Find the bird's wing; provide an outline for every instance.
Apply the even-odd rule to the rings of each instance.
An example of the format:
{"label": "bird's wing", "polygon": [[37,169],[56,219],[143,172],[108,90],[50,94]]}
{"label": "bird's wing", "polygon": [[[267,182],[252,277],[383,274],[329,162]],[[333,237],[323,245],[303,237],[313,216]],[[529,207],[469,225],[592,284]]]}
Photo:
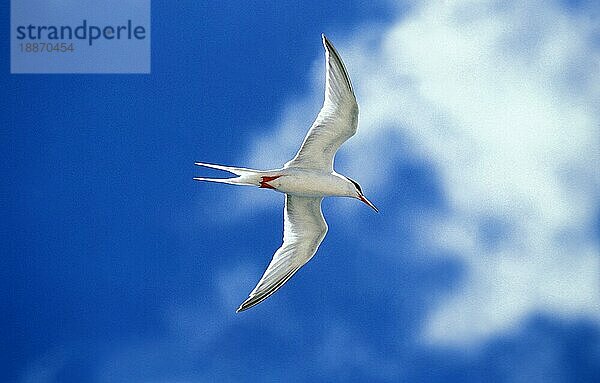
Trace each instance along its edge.
{"label": "bird's wing", "polygon": [[315,169],[333,171],[333,163],[335,154],[340,146],[348,139],[354,135],[357,129],[358,115],[358,107],[350,79],[343,63],[336,50],[326,37],[322,35],[326,59],[326,78],[324,103],[316,119],[307,134],[300,149],[292,160],[285,164],[285,167],[291,167]]}
{"label": "bird's wing", "polygon": [[284,214],[284,227],[283,244],[275,253],[267,269],[258,283],[247,299],[242,303],[237,312],[243,311],[258,304],[273,294],[282,286],[305,264],[312,258],[327,232],[327,225],[321,211],[321,205],[322,197],[305,197],[286,194]]}

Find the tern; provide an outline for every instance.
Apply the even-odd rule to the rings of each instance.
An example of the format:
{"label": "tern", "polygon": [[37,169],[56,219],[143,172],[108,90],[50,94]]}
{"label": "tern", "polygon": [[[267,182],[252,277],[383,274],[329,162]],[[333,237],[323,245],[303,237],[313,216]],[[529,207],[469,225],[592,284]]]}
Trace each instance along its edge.
{"label": "tern", "polygon": [[325,196],[351,197],[360,200],[376,211],[379,211],[364,195],[360,185],[355,181],[336,172],[333,167],[335,154],[340,146],[357,132],[358,120],[358,106],[351,82],[343,62],[333,45],[323,34],[322,41],[325,49],[326,69],[325,94],[323,105],[295,157],[279,169],[265,171],[197,162],[195,165],[226,171],[237,176],[230,178],[207,178],[197,177],[193,180],[224,183],[235,185],[248,185],[277,191],[285,194],[283,244],[275,253],[265,272],[249,296],[239,307],[236,312],[244,311],[262,302],[276,292],[303,266],[313,257],[327,232],[328,227],[321,211],[321,202]]}

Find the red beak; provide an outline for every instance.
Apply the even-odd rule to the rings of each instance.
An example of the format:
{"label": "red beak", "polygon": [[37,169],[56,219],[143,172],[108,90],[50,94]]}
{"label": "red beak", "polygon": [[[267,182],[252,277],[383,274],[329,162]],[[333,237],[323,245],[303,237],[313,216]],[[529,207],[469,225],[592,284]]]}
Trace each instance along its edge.
{"label": "red beak", "polygon": [[359,199],[370,207],[377,212],[379,212],[379,210],[363,195],[358,195]]}

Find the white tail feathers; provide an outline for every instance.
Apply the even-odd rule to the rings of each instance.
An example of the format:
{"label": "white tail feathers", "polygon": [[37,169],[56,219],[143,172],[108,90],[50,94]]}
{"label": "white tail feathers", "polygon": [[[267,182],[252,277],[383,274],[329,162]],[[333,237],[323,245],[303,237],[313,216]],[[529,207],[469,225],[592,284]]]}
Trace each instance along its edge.
{"label": "white tail feathers", "polygon": [[233,184],[237,184],[244,185],[245,183],[240,182],[239,177],[230,178],[226,179],[212,178],[194,177],[193,180],[199,181],[203,181],[220,183]]}
{"label": "white tail feathers", "polygon": [[195,177],[194,180],[239,185],[243,185],[260,186],[261,172],[257,170],[220,165],[196,162],[195,165],[221,170],[237,175],[239,177],[225,178],[211,178]]}
{"label": "white tail feathers", "polygon": [[216,169],[226,171],[235,174],[239,176],[246,174],[252,174],[258,172],[255,170],[243,168],[232,167],[221,165],[204,163],[196,162],[195,165],[200,166]]}

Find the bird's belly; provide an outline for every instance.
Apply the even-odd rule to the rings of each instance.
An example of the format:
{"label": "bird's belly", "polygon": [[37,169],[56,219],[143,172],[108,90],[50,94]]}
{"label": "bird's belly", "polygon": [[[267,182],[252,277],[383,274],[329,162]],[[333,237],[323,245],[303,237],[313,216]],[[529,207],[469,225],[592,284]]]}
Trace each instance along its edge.
{"label": "bird's belly", "polygon": [[294,174],[293,174],[285,174],[268,183],[279,191],[285,193],[307,196],[320,197],[327,195],[339,195],[343,193],[338,184],[337,180],[331,175]]}

